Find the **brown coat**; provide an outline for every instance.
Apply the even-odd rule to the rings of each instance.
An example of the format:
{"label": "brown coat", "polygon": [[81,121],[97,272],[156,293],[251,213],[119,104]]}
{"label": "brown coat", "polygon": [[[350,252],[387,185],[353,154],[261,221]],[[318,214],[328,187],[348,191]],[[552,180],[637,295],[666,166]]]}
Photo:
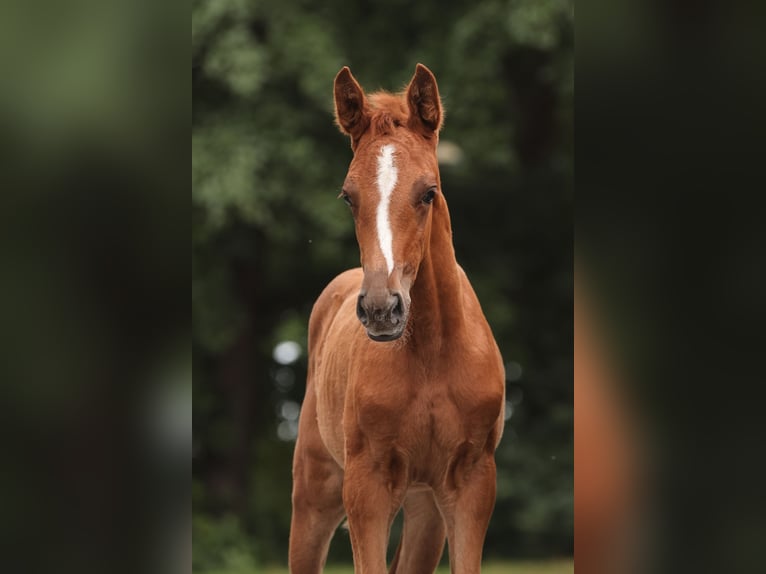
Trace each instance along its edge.
{"label": "brown coat", "polygon": [[433,573],[448,536],[454,573],[479,573],[483,541],[495,501],[495,449],[503,432],[505,381],[501,356],[476,296],[466,276],[455,260],[448,209],[440,187],[436,149],[442,114],[435,78],[420,64],[403,95],[375,94],[367,98],[346,67],[338,74],[335,85],[337,122],[351,138],[354,155],[342,194],[352,208],[363,266],[340,274],[325,289],[314,306],[309,327],[309,372],[294,458],[293,512],[289,563],[293,574],[321,573],[330,539],[345,514],[348,518],[356,572],[380,574],[386,571],[385,554],[390,526],[400,507],[405,511],[404,533],[390,572]]}

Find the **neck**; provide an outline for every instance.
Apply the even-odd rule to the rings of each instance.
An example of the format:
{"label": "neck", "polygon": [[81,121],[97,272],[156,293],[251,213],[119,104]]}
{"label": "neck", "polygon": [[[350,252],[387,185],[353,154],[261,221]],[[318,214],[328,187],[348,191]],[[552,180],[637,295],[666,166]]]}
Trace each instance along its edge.
{"label": "neck", "polygon": [[410,338],[416,346],[433,345],[441,349],[458,333],[463,322],[462,284],[453,246],[450,219],[446,204],[443,198],[434,207],[430,238],[414,284],[411,290],[411,319],[412,323]]}

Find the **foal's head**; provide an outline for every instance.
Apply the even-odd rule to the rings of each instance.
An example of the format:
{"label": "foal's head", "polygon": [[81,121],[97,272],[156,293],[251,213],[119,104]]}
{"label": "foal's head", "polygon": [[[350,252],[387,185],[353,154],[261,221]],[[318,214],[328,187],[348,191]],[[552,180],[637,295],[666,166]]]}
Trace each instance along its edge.
{"label": "foal's head", "polygon": [[354,156],[351,162],[341,195],[352,211],[360,251],[364,277],[357,303],[357,314],[369,337],[376,341],[391,341],[401,336],[407,323],[410,307],[410,290],[428,247],[433,211],[442,200],[436,150],[443,114],[435,77],[425,66],[418,64],[414,75],[405,91],[397,95],[382,92],[366,96],[348,68],[344,67],[336,77],[334,87],[336,118],[342,132],[350,136]]}

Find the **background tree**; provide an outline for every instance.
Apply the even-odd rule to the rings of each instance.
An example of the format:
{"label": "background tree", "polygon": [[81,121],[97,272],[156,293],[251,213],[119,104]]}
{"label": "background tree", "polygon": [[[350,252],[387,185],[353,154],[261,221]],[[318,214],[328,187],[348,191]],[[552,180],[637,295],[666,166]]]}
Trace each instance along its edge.
{"label": "background tree", "polygon": [[[486,556],[551,556],[572,552],[572,102],[572,0],[398,1],[324,1],[194,0],[192,13],[193,153],[192,289],[194,370],[194,558],[196,571],[255,561],[285,562],[290,510],[290,467],[298,413],[305,386],[307,321],[314,300],[332,276],[359,263],[352,219],[337,196],[352,154],[347,139],[337,132],[332,116],[332,80],[339,69],[346,64],[367,90],[401,88],[420,61],[436,73],[447,114],[440,150],[443,189],[450,205],[457,256],[474,284],[506,362],[509,421],[498,452],[498,500],[486,542]],[[350,560],[350,547],[340,534],[331,548],[331,560]]]}

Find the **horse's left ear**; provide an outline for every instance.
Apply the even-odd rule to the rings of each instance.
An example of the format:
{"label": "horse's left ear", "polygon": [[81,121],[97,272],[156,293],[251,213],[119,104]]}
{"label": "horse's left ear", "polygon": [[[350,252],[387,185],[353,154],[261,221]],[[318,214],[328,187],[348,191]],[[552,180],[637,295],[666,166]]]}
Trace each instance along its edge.
{"label": "horse's left ear", "polygon": [[414,75],[407,88],[407,100],[410,112],[410,121],[411,127],[425,129],[427,135],[438,132],[441,128],[443,120],[443,112],[436,79],[432,72],[425,66],[418,62]]}

